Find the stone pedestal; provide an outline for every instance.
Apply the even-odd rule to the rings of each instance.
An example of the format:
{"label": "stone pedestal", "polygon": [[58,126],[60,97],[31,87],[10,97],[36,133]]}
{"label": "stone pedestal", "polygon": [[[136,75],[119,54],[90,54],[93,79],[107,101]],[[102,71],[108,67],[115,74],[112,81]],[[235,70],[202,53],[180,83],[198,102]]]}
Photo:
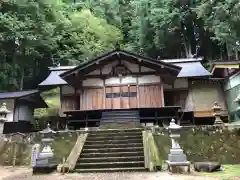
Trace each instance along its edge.
{"label": "stone pedestal", "polygon": [[215,117],[214,125],[215,124],[216,125],[220,125],[224,124],[222,120],[221,119],[221,111],[222,109],[217,102],[215,102],[213,108],[212,106],[213,114]]}
{"label": "stone pedestal", "polygon": [[170,136],[172,144],[172,147],[169,154],[168,155],[168,160],[165,162],[167,162],[169,171],[173,172],[174,170],[175,169],[180,166],[187,166],[188,168],[188,170],[186,171],[190,172],[190,164],[188,160],[187,162],[187,158],[180,146],[178,142],[179,137],[180,139],[180,134],[181,126],[175,124],[175,120],[173,118],[171,122],[170,121],[170,125],[168,128],[170,132]]}

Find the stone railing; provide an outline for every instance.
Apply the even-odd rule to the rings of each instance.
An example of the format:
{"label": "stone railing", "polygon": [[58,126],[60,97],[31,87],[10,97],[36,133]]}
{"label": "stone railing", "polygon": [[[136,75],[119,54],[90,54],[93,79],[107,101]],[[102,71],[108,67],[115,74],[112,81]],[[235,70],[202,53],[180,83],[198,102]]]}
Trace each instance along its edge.
{"label": "stone railing", "polygon": [[83,148],[83,147],[88,135],[88,133],[83,133],[85,134],[80,134],[73,148],[66,161],[63,165],[61,169],[61,171],[65,172],[68,171],[73,171],[76,165],[76,163],[80,155]]}
{"label": "stone railing", "polygon": [[143,131],[143,138],[144,154],[145,168],[148,169],[150,170],[148,171],[154,171],[159,169],[160,171],[162,165],[161,158],[160,160],[160,155],[156,145],[151,131],[145,130],[147,131]]}

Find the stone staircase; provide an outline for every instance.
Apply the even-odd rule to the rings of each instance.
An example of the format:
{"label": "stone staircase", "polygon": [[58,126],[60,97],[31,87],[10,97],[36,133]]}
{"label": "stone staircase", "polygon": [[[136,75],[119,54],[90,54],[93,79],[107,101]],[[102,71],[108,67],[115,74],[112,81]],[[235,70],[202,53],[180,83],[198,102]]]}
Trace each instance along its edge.
{"label": "stone staircase", "polygon": [[111,123],[129,123],[127,122],[136,123],[140,123],[139,112],[140,111],[134,110],[116,110],[112,111],[107,111],[102,113],[102,117],[100,123],[101,121],[100,125],[103,125]]}
{"label": "stone staircase", "polygon": [[134,129],[129,129],[107,130],[101,130],[89,132],[89,134],[83,147],[82,152],[76,164],[75,169],[76,172],[104,172],[127,171],[145,171],[144,164],[144,152],[142,136],[142,128],[136,128]]}

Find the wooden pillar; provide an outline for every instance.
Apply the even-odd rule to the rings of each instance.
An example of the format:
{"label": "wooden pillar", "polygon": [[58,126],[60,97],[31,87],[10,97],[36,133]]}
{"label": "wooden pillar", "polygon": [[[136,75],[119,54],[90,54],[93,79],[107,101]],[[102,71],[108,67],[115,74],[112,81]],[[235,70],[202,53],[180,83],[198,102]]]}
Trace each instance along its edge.
{"label": "wooden pillar", "polygon": [[161,97],[162,107],[166,106],[165,105],[164,94],[164,92],[163,82],[160,76],[160,80],[161,92]]}
{"label": "wooden pillar", "polygon": [[103,108],[106,109],[106,91],[105,78],[103,80],[103,97],[104,95],[103,100]]}
{"label": "wooden pillar", "polygon": [[137,94],[137,108],[140,108],[139,99],[140,95],[139,97],[139,88],[138,75],[136,78],[137,84],[137,88],[136,86],[137,90],[136,88]]}
{"label": "wooden pillar", "polygon": [[86,121],[85,126],[87,129],[88,125],[88,114],[86,112]]}
{"label": "wooden pillar", "polygon": [[77,99],[77,88],[74,88],[74,100],[73,104],[74,102],[73,106],[73,110],[76,110],[77,106],[77,101],[76,103]]}

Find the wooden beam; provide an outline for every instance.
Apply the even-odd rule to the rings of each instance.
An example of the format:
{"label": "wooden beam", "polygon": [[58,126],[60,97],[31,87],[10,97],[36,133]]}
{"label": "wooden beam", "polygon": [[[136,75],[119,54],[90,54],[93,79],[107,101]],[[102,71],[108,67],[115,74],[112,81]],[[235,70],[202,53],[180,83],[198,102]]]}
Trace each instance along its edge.
{"label": "wooden beam", "polygon": [[103,86],[104,84],[103,91],[104,92],[103,94],[104,98],[103,96],[103,102],[104,100],[103,105],[104,109],[106,109],[106,90],[105,79],[103,79]]}
{"label": "wooden beam", "polygon": [[206,110],[204,111],[194,111],[194,117],[214,117],[213,113],[214,112],[210,110]]}

